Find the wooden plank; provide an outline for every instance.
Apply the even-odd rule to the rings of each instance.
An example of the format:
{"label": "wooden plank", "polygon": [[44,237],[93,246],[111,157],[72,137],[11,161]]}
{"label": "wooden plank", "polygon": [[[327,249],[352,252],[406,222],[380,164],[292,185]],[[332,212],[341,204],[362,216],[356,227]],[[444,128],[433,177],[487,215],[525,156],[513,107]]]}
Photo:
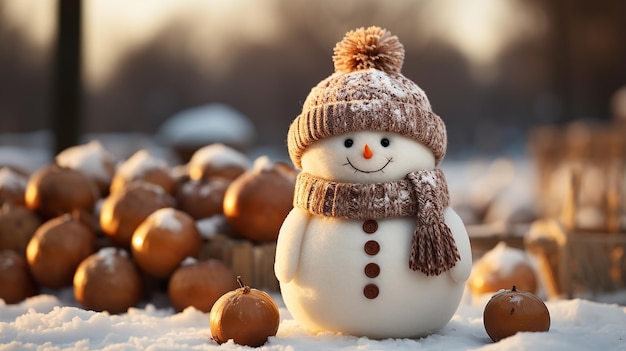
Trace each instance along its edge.
{"label": "wooden plank", "polygon": [[258,244],[247,240],[231,238],[225,235],[218,235],[203,244],[201,259],[211,258],[220,259],[233,270],[236,275],[240,275],[244,283],[254,288],[265,290],[271,292],[279,292],[279,285],[274,273],[274,261],[275,257],[276,243],[266,243]]}

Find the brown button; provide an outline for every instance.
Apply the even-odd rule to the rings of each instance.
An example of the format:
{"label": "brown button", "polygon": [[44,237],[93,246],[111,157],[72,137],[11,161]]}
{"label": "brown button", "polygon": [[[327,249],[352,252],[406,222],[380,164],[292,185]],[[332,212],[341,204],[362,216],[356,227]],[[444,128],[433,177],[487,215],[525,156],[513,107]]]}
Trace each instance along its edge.
{"label": "brown button", "polygon": [[373,240],[370,240],[366,242],[364,246],[364,251],[369,255],[376,255],[380,250],[380,246],[378,242]]}
{"label": "brown button", "polygon": [[378,228],[378,225],[376,221],[372,219],[367,219],[363,224],[363,229],[366,233],[371,234],[376,232]]}
{"label": "brown button", "polygon": [[373,299],[376,298],[379,294],[379,289],[377,285],[373,284],[368,284],[364,287],[363,292],[364,296],[369,299]]}
{"label": "brown button", "polygon": [[365,266],[364,271],[365,275],[370,278],[374,278],[378,276],[380,273],[380,266],[375,263],[369,263]]}

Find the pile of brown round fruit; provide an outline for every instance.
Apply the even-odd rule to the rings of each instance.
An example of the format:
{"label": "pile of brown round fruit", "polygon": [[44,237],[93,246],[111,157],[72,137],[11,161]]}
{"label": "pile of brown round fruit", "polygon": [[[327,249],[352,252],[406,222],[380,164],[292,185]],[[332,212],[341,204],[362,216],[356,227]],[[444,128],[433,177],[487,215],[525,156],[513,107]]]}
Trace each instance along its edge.
{"label": "pile of brown round fruit", "polygon": [[202,247],[211,244],[211,237],[199,231],[198,221],[213,217],[222,218],[225,229],[223,234],[258,243],[276,241],[281,223],[291,208],[296,174],[291,166],[262,157],[253,164],[243,153],[222,144],[212,144],[199,149],[187,163],[174,166],[145,150],[140,150],[124,160],[117,161],[99,142],[95,141],[67,149],[55,156],[54,162],[30,174],[18,169],[0,165],[0,299],[10,304],[17,303],[42,291],[73,287],[75,300],[87,309],[120,313],[151,297],[153,290],[160,289],[167,294],[173,307],[180,311],[191,305],[207,313],[222,295],[237,288],[236,272],[221,260],[203,256]]}

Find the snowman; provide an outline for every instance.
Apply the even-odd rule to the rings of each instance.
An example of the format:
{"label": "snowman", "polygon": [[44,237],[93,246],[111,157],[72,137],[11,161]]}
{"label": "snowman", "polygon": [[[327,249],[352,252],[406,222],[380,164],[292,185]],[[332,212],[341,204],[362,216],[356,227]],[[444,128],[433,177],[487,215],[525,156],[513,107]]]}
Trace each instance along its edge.
{"label": "snowman", "polygon": [[443,172],[437,167],[444,156],[447,142],[445,126],[440,117],[434,114],[425,93],[415,84],[400,73],[405,51],[397,38],[378,26],[349,31],[334,49],[335,72],[312,89],[303,106],[303,111],[291,124],[288,134],[288,149],[294,165],[301,170],[297,177],[293,209],[286,218],[279,232],[275,262],[275,271],[286,307],[298,323],[311,332],[332,332],[379,339],[386,338],[422,337],[437,331],[447,324],[459,305],[471,268],[471,253],[468,235],[460,218],[449,205],[447,186]]}

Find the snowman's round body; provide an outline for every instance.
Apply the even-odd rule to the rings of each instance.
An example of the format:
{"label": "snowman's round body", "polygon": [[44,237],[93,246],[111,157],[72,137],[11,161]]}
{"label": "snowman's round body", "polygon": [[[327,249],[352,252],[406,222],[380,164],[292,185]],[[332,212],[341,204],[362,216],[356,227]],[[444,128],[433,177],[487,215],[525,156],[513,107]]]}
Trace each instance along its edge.
{"label": "snowman's round body", "polygon": [[[311,214],[300,208],[294,208],[285,220],[279,235],[275,268],[284,302],[293,317],[305,328],[312,331],[328,331],[375,338],[421,337],[437,331],[448,323],[459,305],[471,267],[471,252],[468,238],[463,223],[449,206],[444,213],[446,223],[451,230],[461,258],[453,268],[436,276],[429,276],[409,268],[410,243],[416,226],[416,217],[400,217],[357,220]],[[332,181],[358,183],[388,182],[402,179],[411,171],[434,168],[434,160],[430,151],[417,142],[394,133],[362,131],[329,137],[316,143],[307,149],[302,158],[302,171]]]}

